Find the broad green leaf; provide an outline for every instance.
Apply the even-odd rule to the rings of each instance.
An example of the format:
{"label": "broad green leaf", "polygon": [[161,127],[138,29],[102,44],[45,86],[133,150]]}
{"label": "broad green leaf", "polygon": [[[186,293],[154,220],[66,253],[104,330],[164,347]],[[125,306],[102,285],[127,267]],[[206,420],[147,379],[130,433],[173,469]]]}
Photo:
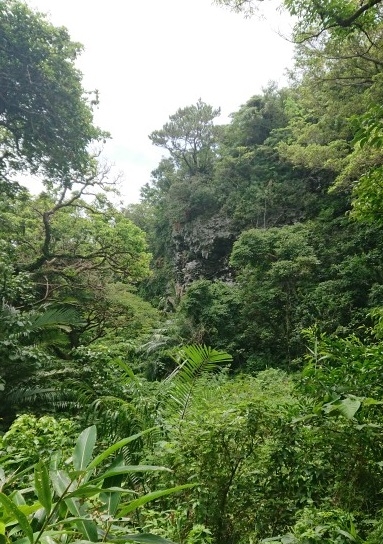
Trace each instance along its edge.
{"label": "broad green leaf", "polygon": [[86,515],[86,511],[84,507],[80,504],[79,500],[74,498],[64,498],[65,502],[67,505],[69,510],[73,516],[77,516],[78,520],[75,522],[79,530],[85,538],[93,542],[98,542],[98,535],[97,526],[95,522],[88,519],[84,519]]}
{"label": "broad green leaf", "polygon": [[120,359],[115,359],[113,362],[118,365],[121,369],[123,369],[127,376],[132,379],[136,379],[136,377],[133,371],[130,366]]}
{"label": "broad green leaf", "polygon": [[263,544],[274,542],[276,544],[296,544],[296,539],[293,535],[289,534],[287,534],[280,537],[272,537],[264,539],[260,542]]}
{"label": "broad green leaf", "polygon": [[53,537],[49,535],[43,534],[40,540],[41,542],[41,544],[57,544],[57,542]]}
{"label": "broad green leaf", "polygon": [[[85,519],[86,514],[86,510],[80,503],[78,499],[65,496],[65,491],[68,490],[68,476],[62,471],[56,471],[60,474],[56,474],[55,481],[52,480],[55,486],[62,490],[61,493],[70,513],[79,519],[75,522],[78,528],[78,529],[83,535],[86,538],[93,542],[98,542],[97,524],[91,520]],[[71,483],[69,479],[69,488]]]}
{"label": "broad green leaf", "polygon": [[99,476],[88,482],[88,484],[92,484],[104,479],[121,474],[127,474],[137,472],[162,471],[166,471],[171,472],[170,469],[162,466],[140,465],[126,465],[124,466],[115,468],[107,471]]}
{"label": "broad green leaf", "polygon": [[38,501],[37,501],[32,504],[28,505],[26,504],[18,505],[18,509],[26,516],[30,516],[29,515],[34,513],[40,509],[41,509],[42,504]]}
{"label": "broad green leaf", "polygon": [[52,505],[52,496],[48,471],[46,466],[42,460],[39,463],[35,465],[35,487],[38,499],[45,509],[48,516],[50,514]]}
{"label": "broad green leaf", "polygon": [[383,401],[381,401],[371,398],[366,398],[364,399],[363,400],[363,404],[364,406],[379,405],[383,404]]}
{"label": "broad green leaf", "polygon": [[[80,532],[85,536],[85,539],[79,539],[72,541],[77,543],[81,542],[86,543],[92,543],[98,541],[97,527],[93,521],[89,520],[85,520],[81,517],[71,517],[69,518],[57,520],[56,524],[60,526],[67,525],[67,524],[71,525],[75,524]],[[47,536],[51,537],[63,535],[67,537],[69,536],[78,534],[78,531],[71,531],[70,528],[66,528],[62,530],[56,530],[44,531],[44,536],[43,534],[42,540]],[[58,540],[57,539],[53,541],[57,544]],[[96,530],[94,533],[94,529]]]}
{"label": "broad green leaf", "polygon": [[33,531],[29,523],[27,518],[13,502],[5,495],[1,491],[0,496],[0,501],[9,513],[13,514],[15,521],[17,521],[21,529],[25,534],[30,542],[33,544]]}
{"label": "broad green leaf", "polygon": [[112,487],[101,488],[97,486],[87,486],[83,488],[78,488],[78,489],[68,494],[65,498],[91,497],[98,494],[107,493],[122,493],[137,494],[134,490],[117,487],[112,486]]}
{"label": "broad green leaf", "polygon": [[77,440],[73,453],[73,465],[76,470],[84,470],[90,462],[97,437],[97,433],[96,426],[92,425],[84,430],[80,435]]}
{"label": "broad green leaf", "polygon": [[124,516],[131,512],[135,510],[139,507],[151,501],[161,497],[181,491],[181,490],[193,487],[198,484],[192,483],[194,484],[186,484],[163,490],[157,491],[147,494],[132,501],[125,507],[120,510],[120,515]]}
{"label": "broad green leaf", "polygon": [[50,472],[51,480],[56,494],[60,497],[71,489],[72,485],[72,481],[66,472],[62,470],[55,470]]}
{"label": "broad green leaf", "polygon": [[60,471],[51,471],[52,483],[57,494],[64,499],[70,513],[78,518],[76,524],[80,532],[88,539],[95,543],[98,539],[97,526],[93,521],[84,519],[86,512],[78,500],[74,498],[66,497],[66,492],[69,494],[72,483],[68,475],[64,471],[58,470]]}
{"label": "broad green leaf", "polygon": [[26,505],[26,502],[24,497],[22,493],[18,490],[16,490],[12,495],[12,501],[18,506]]}
{"label": "broad green leaf", "polygon": [[355,537],[348,532],[339,528],[337,528],[336,531],[343,536],[344,536],[350,540],[350,542],[356,542],[356,541]]}
{"label": "broad green leaf", "polygon": [[121,440],[117,442],[108,448],[103,452],[94,458],[91,462],[87,467],[88,469],[92,469],[99,465],[103,461],[113,453],[118,450],[140,437],[153,431],[156,427],[152,427],[141,432]]}
{"label": "broad green leaf", "polygon": [[72,544],[93,544],[92,541],[87,540],[83,539],[77,539],[73,541],[72,540]]}
{"label": "broad green leaf", "polygon": [[311,419],[318,417],[318,415],[314,413],[312,414],[308,414],[304,416],[296,418],[291,421],[291,424],[294,425],[298,423],[300,423],[308,421]]}
{"label": "broad green leaf", "polygon": [[27,537],[23,537],[21,538],[20,538],[14,541],[12,541],[12,544],[27,544],[29,543],[29,539]]}
{"label": "broad green leaf", "polygon": [[91,520],[81,520],[77,522],[78,531],[79,530],[89,541],[94,542],[98,542],[99,539],[98,536],[97,526],[95,522]]}
{"label": "broad green leaf", "polygon": [[4,469],[0,467],[0,491],[1,491],[3,487],[6,482],[6,478],[5,474]]}
{"label": "broad green leaf", "polygon": [[[116,512],[120,501],[121,496],[121,492],[117,491],[113,492],[107,491],[109,490],[105,488],[116,485],[121,485],[123,477],[121,473],[120,475],[110,477],[105,479],[103,483],[103,487],[105,489],[102,494],[100,494],[100,498],[106,506],[106,510],[109,516],[113,516]],[[116,458],[110,468],[113,469],[118,467],[123,466],[124,462],[123,456],[121,452]]]}
{"label": "broad green leaf", "polygon": [[338,406],[338,409],[341,414],[348,419],[352,419],[357,411],[358,411],[361,405],[361,404],[360,400],[351,398],[347,398],[343,400],[342,400]]}
{"label": "broad green leaf", "polygon": [[87,513],[76,498],[66,497],[66,493],[74,492],[75,490],[70,491],[73,484],[67,474],[63,470],[58,471],[51,471],[52,482],[55,489],[59,496],[63,497],[70,513],[79,519],[75,522],[78,528],[78,529],[86,538],[93,542],[97,542],[98,538],[97,525],[92,520],[83,519]]}
{"label": "broad green leaf", "polygon": [[373,429],[381,429],[382,427],[381,425],[372,423],[367,423],[365,424],[361,424],[355,425],[355,428],[358,430],[362,430],[366,428]]}
{"label": "broad green leaf", "polygon": [[357,411],[358,411],[362,403],[360,399],[356,397],[348,397],[342,400],[331,401],[331,403],[327,403],[323,405],[323,411],[328,414],[334,412],[338,412],[348,419],[352,419]]}
{"label": "broad green leaf", "polygon": [[295,544],[296,540],[294,536],[292,535],[284,535],[281,540],[281,544]]}
{"label": "broad green leaf", "polygon": [[[67,517],[63,519],[59,519],[50,527],[54,527],[55,525],[59,525],[60,527],[64,525],[72,525],[72,527],[74,523],[76,523],[84,521],[84,517],[73,516],[71,517]],[[51,530],[55,533],[60,534],[73,534],[78,531],[73,530],[71,533],[70,529],[66,528],[66,529],[61,531]]]}
{"label": "broad green leaf", "polygon": [[[77,530],[73,529],[73,530],[67,527],[59,530],[51,529],[53,530],[45,530],[41,538],[41,542],[47,541],[50,543],[57,544],[57,542],[63,541],[62,536],[66,537],[65,540],[67,542],[71,539],[67,538],[72,536],[75,538],[77,534]],[[58,519],[57,523],[61,525],[67,520],[63,520],[62,524]],[[54,537],[59,537],[59,539],[51,539]],[[35,533],[36,535],[39,533]]]}
{"label": "broad green leaf", "polygon": [[101,491],[101,487],[92,485],[84,485],[68,493],[65,497],[66,500],[71,498],[84,497],[91,497],[96,495],[100,493]]}

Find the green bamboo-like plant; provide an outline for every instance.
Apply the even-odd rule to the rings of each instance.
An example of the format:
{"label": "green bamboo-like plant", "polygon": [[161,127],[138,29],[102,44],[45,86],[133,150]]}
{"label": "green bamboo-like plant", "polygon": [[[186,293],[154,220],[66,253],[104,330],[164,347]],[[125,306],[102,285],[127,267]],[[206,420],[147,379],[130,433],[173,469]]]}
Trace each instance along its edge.
{"label": "green bamboo-like plant", "polygon": [[[125,478],[133,473],[143,473],[157,471],[169,471],[166,467],[141,465],[125,465],[122,456],[118,454],[124,447],[144,434],[150,433],[152,428],[119,441],[94,457],[93,452],[96,441],[96,426],[91,426],[84,430],[78,438],[72,456],[72,466],[67,470],[53,468],[49,471],[47,466],[42,460],[34,466],[34,482],[29,489],[14,490],[16,479],[12,479],[13,492],[7,493],[7,481],[4,476],[0,496],[0,541],[4,544],[48,544],[106,542],[120,543],[130,541],[146,544],[172,544],[170,541],[153,534],[131,534],[132,525],[129,516],[139,508],[148,502],[193,486],[188,484],[152,492],[137,497],[136,492],[124,486]],[[105,469],[105,464],[112,456],[113,460]]]}

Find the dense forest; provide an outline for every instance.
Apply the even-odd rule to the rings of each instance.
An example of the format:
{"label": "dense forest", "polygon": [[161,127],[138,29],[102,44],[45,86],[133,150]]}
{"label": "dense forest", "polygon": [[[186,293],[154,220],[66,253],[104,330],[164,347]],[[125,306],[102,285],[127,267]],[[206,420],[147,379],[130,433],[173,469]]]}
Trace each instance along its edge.
{"label": "dense forest", "polygon": [[[271,83],[232,114],[230,124],[219,124],[220,109],[201,100],[170,113],[168,123],[148,135],[153,145],[163,149],[163,158],[142,190],[140,203],[115,206],[117,185],[109,166],[100,159],[102,147],[110,135],[93,123],[99,94],[86,91],[75,62],[82,49],[63,27],[56,27],[20,0],[1,0],[0,11],[0,544],[59,544],[128,541],[157,544],[381,544],[383,540],[383,104],[383,0],[281,0],[281,7],[294,17],[295,64],[285,88]],[[256,17],[263,0],[216,0],[217,9],[232,9]],[[38,176],[45,190],[33,196],[23,185],[24,176]]]}

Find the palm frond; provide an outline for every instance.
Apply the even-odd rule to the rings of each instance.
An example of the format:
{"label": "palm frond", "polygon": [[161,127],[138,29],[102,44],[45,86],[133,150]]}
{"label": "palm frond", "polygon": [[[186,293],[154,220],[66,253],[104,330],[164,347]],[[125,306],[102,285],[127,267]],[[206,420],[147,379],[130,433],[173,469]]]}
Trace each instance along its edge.
{"label": "palm frond", "polygon": [[16,389],[11,389],[4,397],[4,403],[9,409],[18,410],[21,406],[23,410],[31,410],[35,413],[42,413],[46,411],[69,412],[77,412],[80,408],[78,400],[69,392],[57,387],[29,387],[21,383]]}
{"label": "palm frond", "polygon": [[170,395],[167,405],[174,410],[178,410],[181,421],[185,416],[186,410],[191,400],[193,391],[199,378],[210,372],[214,371],[222,365],[232,361],[232,356],[225,352],[201,345],[191,345],[182,347],[178,350],[178,354],[180,362],[178,367],[165,379],[165,385],[171,382]]}
{"label": "palm frond", "polygon": [[78,325],[81,323],[78,312],[74,308],[52,307],[50,308],[46,308],[43,313],[33,314],[29,315],[29,321],[33,330],[48,327],[58,327],[68,325]]}

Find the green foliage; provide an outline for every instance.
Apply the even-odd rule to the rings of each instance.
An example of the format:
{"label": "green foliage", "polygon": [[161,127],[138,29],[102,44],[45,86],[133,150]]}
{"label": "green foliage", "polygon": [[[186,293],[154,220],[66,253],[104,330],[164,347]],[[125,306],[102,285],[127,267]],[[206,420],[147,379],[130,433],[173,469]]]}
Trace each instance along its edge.
{"label": "green foliage", "polygon": [[81,342],[89,342],[105,335],[108,328],[120,332],[124,330],[126,335],[138,333],[143,328],[144,332],[156,322],[155,311],[135,296],[133,284],[148,276],[150,259],[144,233],[112,205],[99,196],[89,204],[79,199],[79,195],[66,196],[65,190],[60,196],[44,194],[32,199],[21,199],[16,200],[6,216],[9,220],[9,230],[3,233],[7,249],[12,248],[10,263],[6,263],[5,289],[8,297],[20,297],[23,293],[11,292],[11,285],[16,289],[22,279],[28,277],[27,286],[31,292],[24,302],[39,304],[55,301],[76,309],[81,318],[81,323],[72,327],[70,338],[71,347],[76,347]]}
{"label": "green foliage", "polygon": [[[96,423],[101,437],[105,440],[118,440],[120,437],[141,432],[158,424],[160,419],[158,409],[162,400],[160,383],[154,382],[148,382],[145,378],[135,375],[133,371],[123,358],[113,357],[112,353],[96,351],[90,353],[86,352],[76,356],[78,367],[77,376],[67,380],[66,385],[73,392],[76,403],[76,408],[74,412],[83,424]],[[138,452],[129,452],[133,457]],[[143,446],[137,440],[136,445]]]}
{"label": "green foliage", "polygon": [[301,512],[296,523],[293,528],[293,533],[279,538],[272,538],[263,540],[262,543],[273,542],[277,544],[347,544],[351,543],[362,544],[362,539],[358,536],[356,528],[354,523],[355,519],[353,515],[339,509],[335,509],[328,511],[321,510],[317,511],[312,509],[307,508]]}
{"label": "green foliage", "polygon": [[345,36],[356,28],[362,27],[367,31],[374,26],[379,18],[381,0],[364,0],[358,4],[345,0],[329,0],[319,5],[312,3],[307,0],[285,0],[284,3],[291,14],[298,17],[298,22],[296,26],[295,32],[297,40],[304,40],[313,36],[317,36],[327,30],[332,29],[334,33],[341,36]]}
{"label": "green foliage", "polygon": [[304,225],[296,225],[264,230],[254,229],[243,232],[233,248],[231,264],[239,271],[240,295],[246,302],[242,309],[243,335],[247,343],[263,360],[278,353],[281,362],[284,357],[289,363],[296,354],[299,340],[296,311],[299,306],[304,288],[310,281],[319,263],[309,239],[309,231]]}
{"label": "green foliage", "polygon": [[200,280],[191,283],[182,299],[178,311],[179,315],[185,321],[181,333],[191,340],[209,345],[213,345],[218,348],[231,350],[236,347],[235,342],[239,324],[239,315],[241,304],[237,286],[218,281]]}
{"label": "green foliage", "polygon": [[318,338],[314,329],[305,333],[310,345],[310,349],[306,356],[306,364],[302,374],[303,385],[311,395],[320,398],[328,398],[349,395],[381,399],[382,393],[379,376],[381,365],[381,341],[363,341],[354,335],[344,338],[322,334]]}
{"label": "green foliage", "polygon": [[188,107],[178,109],[176,113],[170,116],[170,121],[160,130],[154,131],[149,137],[154,145],[164,148],[168,151],[176,167],[185,169],[190,177],[198,173],[204,174],[208,173],[211,169],[214,156],[214,148],[216,141],[217,128],[213,125],[213,121],[220,113],[220,109],[214,109],[210,106],[199,99],[196,104]]}
{"label": "green foliage", "polygon": [[[165,467],[140,465],[134,466],[124,465],[116,453],[138,436],[129,437],[109,447],[97,456],[93,458],[93,451],[96,441],[96,426],[85,429],[79,436],[72,454],[71,464],[65,470],[52,466],[50,473],[46,464],[41,460],[34,467],[34,484],[27,489],[16,489],[10,493],[6,492],[7,479],[3,485],[3,490],[0,494],[0,515],[4,541],[9,543],[26,539],[32,544],[36,544],[41,541],[60,542],[64,534],[69,542],[84,539],[89,542],[105,541],[106,538],[119,540],[158,544],[172,544],[168,540],[147,533],[132,534],[133,525],[126,515],[134,512],[151,500],[188,488],[190,485],[179,486],[157,492],[142,494],[137,498],[128,500],[124,498],[134,495],[134,491],[123,486],[127,476],[133,473],[144,473],[154,471],[166,471]],[[105,460],[113,461],[106,467]]]}
{"label": "green foliage", "polygon": [[108,359],[108,354],[85,353],[77,360],[90,366],[82,370],[79,375],[81,382],[72,380],[67,382],[72,390],[76,391],[80,403],[89,407],[78,416],[82,422],[96,422],[103,437],[116,439],[121,436],[139,432],[155,425],[164,425],[165,419],[182,420],[186,413],[198,383],[208,374],[220,369],[232,360],[229,354],[205,346],[191,345],[167,350],[174,369],[162,382],[148,382],[144,377],[135,374],[131,368],[122,358]]}
{"label": "green foliage", "polygon": [[71,328],[79,324],[78,314],[72,308],[58,307],[46,307],[44,311],[36,311],[22,312],[12,307],[4,305],[0,310],[1,319],[0,330],[0,378],[3,385],[0,394],[2,406],[0,410],[1,416],[5,418],[5,425],[9,425],[16,410],[26,406],[33,402],[38,393],[50,393],[49,387],[42,377],[50,372],[58,362],[57,351],[68,348],[69,344],[67,333],[71,331]]}
{"label": "green foliage", "polygon": [[[183,530],[184,539],[194,523],[202,523],[211,530],[214,542],[245,542],[257,524],[262,533],[271,521],[270,514],[263,514],[261,507],[264,502],[263,496],[268,484],[271,454],[278,445],[276,441],[283,421],[289,420],[291,414],[297,411],[297,404],[293,394],[291,381],[283,374],[276,371],[269,371],[256,378],[239,378],[235,380],[228,380],[222,375],[200,381],[194,391],[191,402],[183,420],[169,427],[167,440],[158,444],[155,450],[174,471],[169,481],[165,477],[165,486],[184,478],[200,483],[191,494],[186,495],[181,503],[188,513]],[[176,507],[173,501],[168,501],[162,508]],[[274,515],[276,525],[284,523]]]}
{"label": "green foliage", "polygon": [[165,406],[178,410],[180,420],[184,419],[187,409],[192,398],[192,393],[199,379],[204,377],[208,373],[218,369],[221,364],[232,362],[232,356],[227,353],[213,349],[207,346],[195,345],[181,347],[176,353],[178,361],[178,365],[174,371],[166,378],[165,383],[170,382],[171,386],[168,393],[169,398]]}
{"label": "green foliage", "polygon": [[309,218],[320,204],[318,200],[324,189],[315,187],[309,172],[293,167],[281,158],[280,150],[281,140],[289,119],[288,110],[294,91],[283,89],[277,89],[275,85],[270,85],[261,96],[254,96],[232,116],[232,122],[225,127],[220,148],[220,157],[215,169],[214,184],[217,196],[223,208],[223,212],[232,219],[237,228],[261,227],[265,228],[287,224]]}
{"label": "green foliage", "polygon": [[[319,3],[308,0],[282,0],[281,5],[295,18],[294,37],[298,43],[331,33],[342,38],[362,27],[366,32],[377,24],[381,11],[381,0],[362,0],[358,3],[348,0],[327,0]],[[217,4],[228,6],[235,11],[242,12],[249,16],[257,12],[259,8],[257,4],[263,0],[215,0]]]}
{"label": "green foliage", "polygon": [[[5,544],[129,541],[163,543],[174,539],[183,544],[242,544],[262,541],[289,544],[376,544],[382,540],[382,420],[381,353],[383,289],[381,208],[382,144],[382,1],[310,0],[286,0],[281,3],[295,18],[296,65],[289,89],[278,90],[273,84],[239,108],[225,128],[213,124],[219,111],[202,102],[178,110],[150,139],[168,152],[141,193],[144,201],[121,212],[107,200],[108,174],[89,153],[89,143],[104,136],[93,124],[91,108],[74,65],[80,46],[71,42],[65,29],[56,29],[17,0],[7,0],[0,6],[0,72],[6,82],[0,100],[0,296],[3,300],[0,329],[0,391],[5,429],[20,408],[42,416],[20,415],[1,439],[2,465],[17,474],[5,475],[0,468],[0,541]],[[11,181],[21,170],[44,175],[47,193],[33,198]],[[257,0],[220,0],[222,4],[250,13],[258,6]],[[103,446],[97,446],[95,426],[85,428],[72,451],[74,423],[84,426],[97,422]],[[275,366],[295,369],[305,366],[295,377],[263,367]],[[255,375],[228,377],[232,370],[221,366],[232,361],[235,370],[244,369]],[[55,448],[61,450],[62,458],[48,458]],[[154,256],[150,277],[148,243]],[[158,305],[164,316],[139,297]],[[158,458],[173,471],[155,466]],[[364,222],[348,221],[350,215]]]}
{"label": "green foliage", "polygon": [[[148,228],[148,236],[154,259],[154,278],[143,292],[155,299],[168,311],[173,311],[178,298],[177,293],[174,300],[172,286],[180,282],[169,277],[174,267],[174,254],[187,235],[183,230],[184,226],[196,221],[202,225],[206,219],[212,217],[219,207],[215,190],[211,183],[215,163],[217,159],[217,147],[220,130],[214,123],[214,119],[219,115],[219,110],[213,108],[199,99],[197,104],[179,109],[161,129],[153,132],[149,137],[154,145],[159,146],[167,150],[171,157],[162,159],[157,169],[152,172],[152,181],[142,189],[142,205],[151,206],[152,218]],[[173,301],[164,305],[163,300],[170,301],[169,292]],[[159,297],[158,289],[162,289],[162,296]],[[158,291],[152,294],[153,288]]]}
{"label": "green foliage", "polygon": [[[323,431],[327,427],[327,441],[334,431],[339,434],[331,439],[334,468],[335,487],[337,491],[337,500],[340,507],[346,508],[351,512],[374,512],[375,517],[380,509],[379,488],[382,477],[380,462],[381,392],[379,373],[381,344],[376,341],[369,343],[363,343],[355,337],[348,338],[330,337],[323,335],[318,338],[312,337],[311,349],[307,357],[307,365],[302,372],[301,387],[303,392],[315,399],[316,405],[313,415],[312,423],[317,426],[322,419]],[[340,460],[353,457],[354,461],[352,468]],[[342,452],[340,458],[336,451]]]}
{"label": "green foliage", "polygon": [[81,81],[81,74],[75,66],[75,61],[81,50],[81,46],[71,41],[65,27],[56,28],[47,21],[43,15],[32,11],[22,2],[15,0],[5,0],[0,7],[0,19],[1,51],[0,72],[2,76],[2,94],[0,102],[0,116],[1,120],[0,143],[2,150],[1,178],[7,178],[17,171],[27,168],[34,173],[38,172],[72,184],[72,172],[84,171],[90,161],[88,146],[91,142],[102,139],[106,135],[93,125],[92,104],[98,101],[87,100]]}
{"label": "green foliage", "polygon": [[[55,274],[61,274],[69,282],[71,278],[80,272],[85,276],[96,269],[102,272],[109,271],[122,281],[131,282],[141,280],[147,275],[150,256],[146,252],[146,242],[144,234],[122,213],[101,196],[88,203],[80,199],[80,195],[70,198],[63,194],[58,196],[52,193],[29,199],[30,209],[25,210],[25,203],[21,202],[14,211],[18,216],[18,222],[24,224],[21,232],[16,224],[12,234],[15,238],[17,263],[19,268],[41,274],[45,273],[54,278]],[[48,266],[47,261],[54,259],[55,266]]]}
{"label": "green foliage", "polygon": [[213,540],[211,535],[211,531],[202,524],[194,524],[188,533],[185,530],[185,526],[189,527],[190,521],[188,518],[187,506],[179,504],[175,510],[159,511],[147,508],[143,510],[140,517],[141,521],[141,528],[144,532],[149,531],[157,535],[172,539],[182,544],[212,544]]}
{"label": "green foliage", "polygon": [[39,418],[33,415],[23,414],[16,419],[12,424],[10,428],[0,439],[0,449],[2,457],[2,467],[9,467],[14,470],[20,470],[40,461],[38,460],[48,461],[53,451],[60,451],[61,456],[65,459],[69,456],[74,443],[74,436],[78,428],[74,421],[66,418],[57,419],[51,416],[46,415]]}
{"label": "green foliage", "polygon": [[14,256],[10,247],[4,240],[0,240],[0,272],[2,279],[0,290],[0,296],[3,303],[13,306],[28,305],[34,301],[35,286],[31,274],[26,272],[15,273],[15,264],[13,261]]}
{"label": "green foliage", "polygon": [[366,544],[378,544],[382,541],[383,535],[383,526],[381,518],[379,515],[379,519],[372,531],[370,532],[366,541]]}
{"label": "green foliage", "polygon": [[250,149],[256,146],[266,143],[273,130],[283,127],[287,121],[284,105],[286,98],[287,90],[279,90],[275,84],[271,84],[267,88],[263,89],[263,94],[254,96],[247,101],[245,105],[242,105],[238,112],[232,114],[232,122],[226,128],[223,138],[225,145],[233,149],[244,148]]}
{"label": "green foliage", "polygon": [[353,203],[353,216],[362,220],[381,224],[381,211],[383,203],[383,196],[381,188],[381,182],[383,171],[382,167],[377,167],[361,176],[355,189],[354,194],[355,199]]}

